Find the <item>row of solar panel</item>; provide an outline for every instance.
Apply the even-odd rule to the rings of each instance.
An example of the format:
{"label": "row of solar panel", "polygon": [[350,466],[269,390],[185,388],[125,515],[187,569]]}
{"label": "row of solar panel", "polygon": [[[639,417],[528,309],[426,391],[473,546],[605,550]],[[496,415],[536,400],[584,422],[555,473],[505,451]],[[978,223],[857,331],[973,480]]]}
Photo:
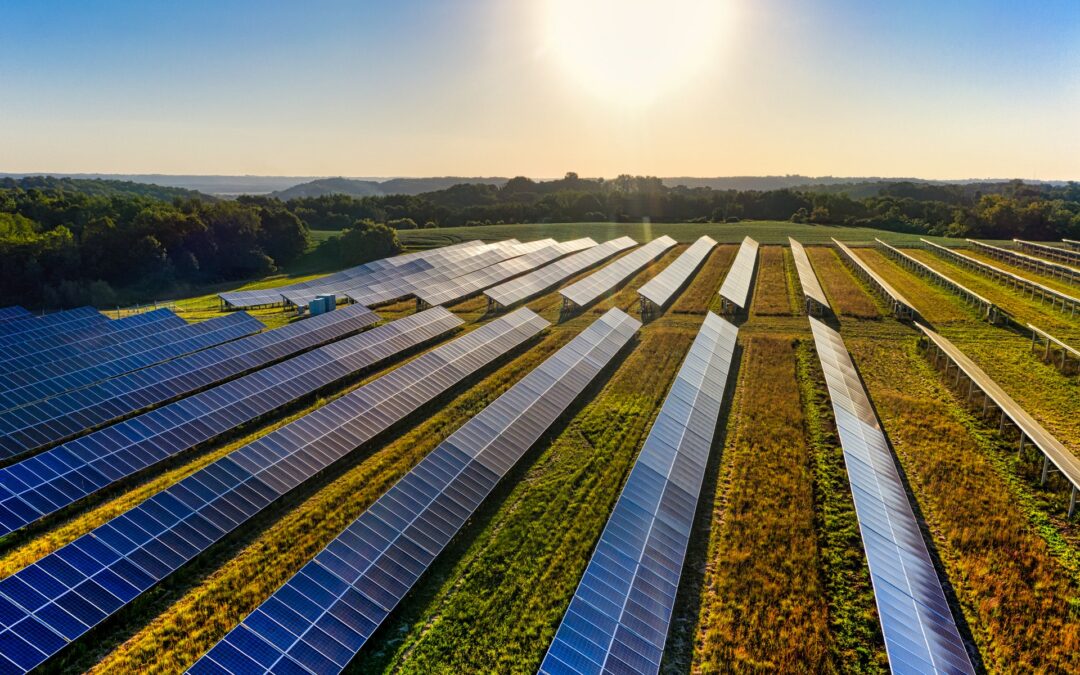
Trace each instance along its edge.
{"label": "row of solar panel", "polygon": [[919,315],[912,303],[871,267],[847,245],[834,238],[831,240],[840,252],[841,256],[855,273],[871,285],[891,307],[893,315],[901,319],[911,319]]}
{"label": "row of solar panel", "polygon": [[[24,368],[50,364],[51,362],[89,353],[99,349],[141,337],[153,335],[158,331],[185,326],[186,322],[169,309],[161,308],[101,324],[109,329],[73,340],[59,340],[54,336],[24,341],[11,345],[0,358],[0,372],[14,372]],[[65,338],[70,334],[62,333]]]}
{"label": "row of solar panel", "polygon": [[539,294],[566,279],[595,265],[620,252],[636,246],[636,242],[630,236],[614,239],[559,260],[527,274],[513,279],[489,289],[484,293],[490,301],[506,308]]}
{"label": "row of solar panel", "polygon": [[789,237],[789,243],[803,295],[807,304],[806,308],[809,313],[832,310],[830,304],[822,288],[807,254],[801,243]]}
{"label": "row of solar panel", "polygon": [[361,277],[357,277],[346,282],[300,291],[289,291],[282,294],[288,304],[305,303],[315,291],[331,289],[340,297],[348,297],[357,292],[368,301],[360,303],[369,306],[403,298],[412,294],[415,288],[465,274],[513,255],[514,247],[521,244],[515,239],[490,244],[476,242],[469,245],[437,250],[427,257],[397,267],[389,268]]}
{"label": "row of solar panel", "polygon": [[1048,245],[1014,238],[1013,241],[1022,249],[1043,257],[1072,265],[1080,265],[1080,251],[1070,247],[1069,240],[1063,240],[1067,243],[1065,247]]}
{"label": "row of solar panel", "polygon": [[519,310],[435,349],[307,415],[232,452],[67,545],[0,581],[0,669],[21,672],[34,668],[279,498],[446,390],[544,329],[547,322],[527,310]]}
{"label": "row of solar panel", "polygon": [[1057,277],[1074,282],[1080,282],[1080,269],[1063,263],[1050,261],[1043,258],[971,239],[965,240],[977,250],[990,256],[1020,267],[1034,270],[1052,277]]}
{"label": "row of solar panel", "polygon": [[349,334],[370,325],[376,318],[367,308],[349,307],[190,354],[0,414],[0,459],[44,447],[142,410],[148,409]]}
{"label": "row of solar panel", "polygon": [[702,236],[676,259],[662,271],[642,286],[638,292],[640,297],[651,303],[653,308],[658,309],[664,307],[674,295],[688,280],[709,255],[718,242],[707,236]]}
{"label": "row of solar panel", "polygon": [[586,249],[596,245],[592,239],[585,238],[551,245],[532,252],[503,261],[449,281],[416,290],[416,296],[422,302],[431,306],[442,305],[458,301],[498,283],[527,272],[572,253]]}
{"label": "row of solar panel", "polygon": [[[357,372],[460,326],[461,320],[441,309],[410,316],[268,367],[72,441],[0,470],[0,536],[67,506],[92,493],[156,463],[214,439],[273,410],[277,410]],[[356,322],[369,325],[379,319],[367,309],[369,315]]]}
{"label": "row of solar panel", "polygon": [[749,307],[750,290],[757,264],[759,243],[747,236],[742,242],[731,267],[728,272],[718,292],[721,298],[722,309],[727,313],[745,312]]}
{"label": "row of solar panel", "polygon": [[574,283],[559,291],[565,301],[579,308],[585,307],[612,290],[619,284],[676,244],[675,240],[668,236],[664,235],[623,256],[585,278]]}
{"label": "row of solar panel", "polygon": [[609,672],[658,673],[661,662],[698,500],[736,347],[738,327],[709,312],[686,357],[634,465],[539,671],[553,675],[565,673],[594,674]]}
{"label": "row of solar panel", "polygon": [[5,347],[22,341],[38,339],[50,335],[77,331],[88,326],[108,323],[109,319],[92,307],[82,307],[44,315],[39,317],[35,316],[12,320],[0,323],[0,347]]}
{"label": "row of solar panel", "polygon": [[339,673],[503,477],[631,338],[641,323],[613,308],[452,434],[358,518],[348,528],[191,668],[192,673],[310,672]]}
{"label": "row of solar panel", "polygon": [[417,296],[432,287],[479,274],[483,279],[483,269],[539,250],[557,243],[552,238],[525,243],[515,242],[501,242],[485,247],[474,249],[467,249],[456,252],[463,258],[451,264],[442,264],[435,268],[421,272],[393,278],[385,283],[347,291],[348,297],[356,303],[372,306],[411,296]]}
{"label": "row of solar panel", "polygon": [[970,673],[974,672],[898,471],[896,464],[865,389],[839,333],[817,319],[810,317],[815,346],[826,380],[878,609],[878,614],[892,671],[908,673]]}
{"label": "row of solar panel", "polygon": [[311,280],[268,289],[226,292],[218,295],[224,305],[235,308],[282,304],[283,300],[282,292],[331,288],[336,284],[346,282],[352,279],[368,276],[378,271],[414,263],[418,260],[424,260],[436,252],[480,244],[478,241],[469,241],[440,248],[414,252],[374,261]]}
{"label": "row of solar panel", "polygon": [[0,411],[6,411],[137,370],[171,359],[258,332],[264,328],[264,324],[243,312],[214,318],[178,329],[184,333],[174,342],[160,345],[143,352],[54,376],[0,393]]}

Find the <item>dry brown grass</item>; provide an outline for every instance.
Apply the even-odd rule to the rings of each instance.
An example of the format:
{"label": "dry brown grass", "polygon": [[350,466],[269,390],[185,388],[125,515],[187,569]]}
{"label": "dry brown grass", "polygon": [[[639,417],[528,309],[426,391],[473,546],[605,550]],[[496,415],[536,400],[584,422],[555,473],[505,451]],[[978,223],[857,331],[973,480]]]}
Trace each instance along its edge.
{"label": "dry brown grass", "polygon": [[784,263],[784,247],[772,246],[764,246],[760,248],[757,275],[751,310],[754,316],[783,315],[791,315],[791,307],[788,291],[788,278]]}
{"label": "dry brown grass", "polygon": [[806,247],[808,256],[835,313],[842,317],[848,316],[856,318],[881,318],[882,312],[875,300],[860,284],[839,258],[836,251],[832,247]]}
{"label": "dry brown grass", "polygon": [[689,314],[703,314],[710,305],[730,267],[738,250],[738,246],[728,245],[718,245],[704,262],[688,286],[672,305],[671,309],[672,313]]}

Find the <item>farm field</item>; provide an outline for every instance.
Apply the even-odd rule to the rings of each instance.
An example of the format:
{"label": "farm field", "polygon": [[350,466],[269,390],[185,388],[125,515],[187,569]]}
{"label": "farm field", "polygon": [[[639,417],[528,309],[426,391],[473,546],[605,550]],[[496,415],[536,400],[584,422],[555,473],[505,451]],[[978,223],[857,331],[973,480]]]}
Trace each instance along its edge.
{"label": "farm field", "polygon": [[[719,311],[717,292],[745,233],[763,240],[748,315],[737,318],[740,344],[708,464],[664,655],[664,673],[792,671],[883,673],[889,668],[846,470],[790,251],[782,245],[789,233],[801,240],[837,316],[829,321],[840,329],[882,422],[972,661],[983,672],[1072,672],[1080,667],[1080,532],[1067,516],[1068,493],[1060,477],[1041,487],[1035,455],[1016,456],[1015,441],[975,414],[919,351],[917,330],[884,314],[883,304],[812,231],[818,227],[773,223],[733,228],[663,312],[644,325],[628,347],[508,474],[370,639],[347,671],[370,673],[536,672],[644,440],[707,310]],[[537,338],[480,371],[255,516],[47,664],[50,672],[181,672],[212,647],[453,431],[613,306],[638,317],[637,289],[681,255],[698,231],[687,229],[676,245],[593,305],[564,317],[557,287],[524,304],[553,324]],[[1071,450],[1080,456],[1080,383],[1032,353],[1028,333],[986,324],[954,294],[904,269],[872,247],[859,247],[856,253],[912,301],[925,319],[982,367]],[[138,474],[0,542],[0,577],[7,577],[228,453],[326,404],[425,352],[493,319],[482,295],[447,307],[466,323],[462,329],[362,373],[314,399]],[[994,301],[1015,317],[1080,344],[1080,322],[923,250],[906,251]],[[221,313],[214,293],[175,301],[178,314],[202,320]],[[631,231],[597,232],[587,223],[571,231],[513,231],[522,242],[539,236],[611,238]],[[416,312],[411,298],[375,309],[387,322]],[[271,327],[296,319],[278,307],[251,311]],[[281,277],[260,282],[268,287],[297,280]],[[563,287],[596,271],[588,269],[559,285]]]}

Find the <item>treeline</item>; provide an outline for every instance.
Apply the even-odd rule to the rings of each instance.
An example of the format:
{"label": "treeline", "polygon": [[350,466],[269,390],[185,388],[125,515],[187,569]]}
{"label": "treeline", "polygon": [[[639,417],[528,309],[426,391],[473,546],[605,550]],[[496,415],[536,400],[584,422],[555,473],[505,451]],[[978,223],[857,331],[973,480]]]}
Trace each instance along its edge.
{"label": "treeline", "polygon": [[[244,279],[266,275],[294,261],[309,248],[309,228],[298,216],[277,200],[220,201],[197,198],[177,198],[167,201],[139,195],[113,192],[107,195],[71,191],[70,185],[40,188],[0,187],[0,305],[19,304],[29,307],[67,307],[87,303],[104,307],[127,298],[150,298],[182,284]],[[363,222],[329,243],[344,265],[395,253],[400,248],[392,229]]]}
{"label": "treeline", "polygon": [[960,185],[905,182],[855,186],[864,196],[852,197],[839,186],[823,186],[819,189],[739,190],[715,190],[705,187],[666,187],[659,178],[622,175],[614,179],[585,179],[571,173],[556,181],[539,182],[518,176],[504,185],[464,184],[415,196],[386,196],[355,198],[339,195],[291,199],[284,205],[315,229],[340,229],[361,218],[406,227],[447,227],[501,223],[597,221],[638,222],[645,218],[658,222],[719,222],[745,220],[777,220],[866,227],[925,234],[997,238],[1021,237],[1051,239],[1080,234],[1080,183],[1057,186],[1019,182],[966,184]]}

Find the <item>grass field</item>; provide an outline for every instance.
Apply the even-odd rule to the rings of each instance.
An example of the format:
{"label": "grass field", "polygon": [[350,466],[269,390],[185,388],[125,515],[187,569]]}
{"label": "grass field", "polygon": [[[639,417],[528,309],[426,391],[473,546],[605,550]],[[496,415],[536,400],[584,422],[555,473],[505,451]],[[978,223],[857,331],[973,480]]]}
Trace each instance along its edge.
{"label": "grass field", "polygon": [[[706,473],[662,668],[665,673],[760,672],[886,672],[888,668],[842,455],[789,251],[777,245],[789,234],[811,245],[836,237],[862,243],[880,232],[781,223],[742,223],[725,225],[579,225],[498,226],[404,232],[412,246],[449,242],[438,237],[602,239],[628,234],[641,240],[667,232],[683,242],[634,275],[615,292],[574,316],[560,317],[560,296],[554,289],[526,304],[554,324],[542,337],[466,382],[261,514],[126,608],[49,666],[56,671],[178,673],[198,658],[446,436],[611,306],[638,314],[637,289],[669,264],[701,233],[722,240],[691,281],[541,442],[525,455],[385,623],[349,670],[388,673],[536,672],[634,460],[707,309],[717,309],[717,290],[745,233],[763,242],[750,314],[739,319],[741,351]],[[973,414],[916,348],[917,331],[884,315],[882,304],[828,247],[810,245],[807,250],[889,437],[968,642],[987,672],[1077,672],[1080,668],[1080,528],[1064,517],[1067,496],[1057,481],[1040,488],[1033,456],[1020,458],[996,425]],[[858,254],[914,302],[924,317],[977,362],[1068,447],[1080,454],[1080,377],[1063,375],[1030,351],[1029,336],[984,323],[955,296],[868,248]],[[316,401],[145,472],[0,545],[0,576],[7,576],[228,452],[405,362],[402,358],[352,379]],[[1080,344],[1080,322],[923,250],[912,254],[998,303],[1016,316]],[[176,302],[182,315],[198,320],[219,314],[215,288]],[[470,330],[490,319],[482,296],[451,306]],[[376,309],[387,321],[416,311],[410,299]],[[282,325],[291,315],[274,308],[252,312],[270,325]],[[246,287],[276,286],[305,276],[279,276]]]}

